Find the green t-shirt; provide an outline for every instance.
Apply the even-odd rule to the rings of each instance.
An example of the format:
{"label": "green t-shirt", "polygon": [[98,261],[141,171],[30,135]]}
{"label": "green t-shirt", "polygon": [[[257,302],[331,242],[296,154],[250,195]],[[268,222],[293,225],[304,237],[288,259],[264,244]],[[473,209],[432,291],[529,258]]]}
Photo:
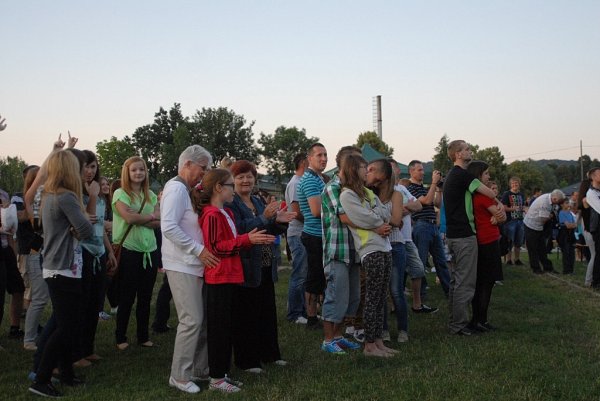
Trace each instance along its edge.
{"label": "green t-shirt", "polygon": [[[142,198],[135,196],[133,200],[124,190],[119,189],[114,192],[112,201],[113,219],[113,243],[120,243],[121,240],[128,226],[127,222],[121,216],[116,207],[116,202],[121,201],[136,212],[140,209],[142,202]],[[147,253],[157,250],[157,245],[156,238],[153,229],[140,225],[133,225],[122,246],[128,250]],[[149,191],[150,199],[146,201],[141,214],[149,214],[154,212],[155,205],[157,204],[157,196],[151,191]]]}

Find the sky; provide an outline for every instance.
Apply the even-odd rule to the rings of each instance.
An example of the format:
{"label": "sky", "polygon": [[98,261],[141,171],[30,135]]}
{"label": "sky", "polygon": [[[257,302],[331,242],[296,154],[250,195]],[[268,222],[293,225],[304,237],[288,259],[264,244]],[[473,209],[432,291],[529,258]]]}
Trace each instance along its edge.
{"label": "sky", "polygon": [[584,154],[600,159],[600,1],[507,0],[501,1],[226,1],[1,1],[0,14],[0,115],[6,119],[7,129],[0,133],[0,157],[19,156],[29,163],[41,163],[60,133],[80,137],[78,148],[94,150],[98,141],[132,134],[137,127],[153,122],[154,112],[180,102],[185,116],[205,107],[228,107],[252,122],[256,140],[261,132],[271,134],[280,125],[304,128],[310,136],[319,137],[330,153],[329,167],[333,167],[335,153],[342,146],[354,143],[359,133],[373,129],[373,96],[382,95],[383,140],[394,148],[394,157],[404,164],[413,159],[431,160],[441,136],[466,140],[483,148],[497,145],[508,163],[518,159],[577,159],[581,140]]}

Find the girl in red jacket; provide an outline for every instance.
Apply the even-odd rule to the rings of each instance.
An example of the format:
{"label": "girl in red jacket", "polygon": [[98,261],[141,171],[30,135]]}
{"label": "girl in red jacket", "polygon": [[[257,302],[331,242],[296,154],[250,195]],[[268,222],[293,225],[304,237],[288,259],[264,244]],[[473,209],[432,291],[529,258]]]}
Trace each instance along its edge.
{"label": "girl in red jacket", "polygon": [[239,383],[227,379],[232,353],[232,300],[234,288],[244,281],[242,265],[239,253],[240,249],[249,247],[254,244],[268,244],[274,241],[274,236],[266,234],[264,230],[260,231],[254,230],[246,234],[238,235],[236,230],[232,212],[224,207],[224,203],[233,201],[234,192],[233,178],[227,169],[214,169],[205,174],[202,182],[191,192],[192,202],[197,212],[204,239],[204,246],[214,255],[220,258],[220,262],[214,267],[205,266],[204,278],[207,290],[207,327],[209,372],[211,379],[208,389],[226,392],[240,392]]}

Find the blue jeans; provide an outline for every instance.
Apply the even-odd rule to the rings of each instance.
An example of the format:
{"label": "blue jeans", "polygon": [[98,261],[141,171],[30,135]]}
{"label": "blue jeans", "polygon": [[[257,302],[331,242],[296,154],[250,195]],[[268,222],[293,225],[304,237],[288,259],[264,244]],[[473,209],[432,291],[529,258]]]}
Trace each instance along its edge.
{"label": "blue jeans", "polygon": [[402,243],[396,242],[392,244],[392,267],[390,285],[390,291],[391,297],[394,303],[395,311],[397,322],[398,330],[408,332],[408,309],[404,291],[405,287],[406,254],[405,249],[405,245]]}
{"label": "blue jeans", "polygon": [[357,311],[360,300],[360,264],[347,264],[333,259],[324,269],[327,285],[322,310],[323,320],[337,324],[342,323],[346,316],[351,317],[355,316]]}
{"label": "blue jeans", "polygon": [[307,272],[307,257],[305,249],[300,236],[289,236],[287,239],[292,257],[292,271],[289,279],[288,296],[287,320],[291,321],[295,321],[298,317],[306,315],[305,309],[304,282]]}
{"label": "blue jeans", "polygon": [[[427,265],[428,254],[432,255],[434,265],[443,290],[447,297],[449,293],[450,283],[450,274],[447,265],[445,255],[444,248],[439,230],[436,224],[424,221],[418,220],[413,224],[413,241],[417,247],[419,254],[424,266]],[[426,281],[424,277],[421,288],[423,292],[427,286]]]}

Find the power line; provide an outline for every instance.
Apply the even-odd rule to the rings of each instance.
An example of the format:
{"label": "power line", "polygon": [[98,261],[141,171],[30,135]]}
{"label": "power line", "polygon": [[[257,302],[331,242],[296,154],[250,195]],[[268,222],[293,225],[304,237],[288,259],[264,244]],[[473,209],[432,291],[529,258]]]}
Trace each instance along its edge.
{"label": "power line", "polygon": [[[532,156],[551,153],[568,150],[578,149],[581,147],[577,146],[571,146],[573,147],[569,147],[551,150],[540,152],[524,154],[522,155],[505,157],[505,160],[513,159],[517,159],[525,157],[529,158]],[[600,145],[586,145],[582,147],[585,148],[596,148],[600,147]]]}

